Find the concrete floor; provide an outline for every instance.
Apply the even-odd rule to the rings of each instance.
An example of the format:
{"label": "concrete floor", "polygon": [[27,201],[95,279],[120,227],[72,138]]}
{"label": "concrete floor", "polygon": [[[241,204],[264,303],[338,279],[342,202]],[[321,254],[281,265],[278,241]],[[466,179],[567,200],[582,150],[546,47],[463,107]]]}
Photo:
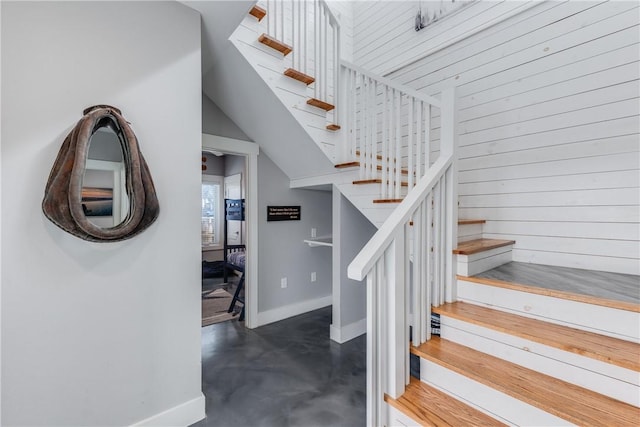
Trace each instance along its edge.
{"label": "concrete floor", "polygon": [[295,426],[340,426],[351,427],[364,426],[366,422],[365,402],[366,394],[366,337],[362,336],[341,345],[329,340],[329,326],[331,322],[331,306],[253,330],[246,329],[243,322],[229,321],[202,328],[203,391],[206,397],[206,419],[196,423],[194,427],[214,426],[218,427],[233,426],[251,427],[264,426],[282,427]]}

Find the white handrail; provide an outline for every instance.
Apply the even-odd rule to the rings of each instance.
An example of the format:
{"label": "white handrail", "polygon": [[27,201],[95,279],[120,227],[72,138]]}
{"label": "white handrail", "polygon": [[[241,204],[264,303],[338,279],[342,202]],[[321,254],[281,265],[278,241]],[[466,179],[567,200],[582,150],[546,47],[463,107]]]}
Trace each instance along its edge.
{"label": "white handrail", "polygon": [[360,281],[365,279],[366,275],[370,272],[397,234],[410,219],[419,205],[433,189],[435,185],[446,172],[453,160],[451,155],[445,158],[440,157],[432,166],[418,184],[407,196],[394,211],[389,220],[385,221],[383,224],[348,266],[347,273],[349,278]]}
{"label": "white handrail", "polygon": [[441,106],[441,100],[417,91],[408,86],[399,83],[381,75],[377,75],[354,64],[344,60],[340,60],[342,66],[355,71],[360,74],[377,81],[380,83],[400,91],[410,96],[432,105],[439,107]]}
{"label": "white handrail", "polygon": [[[425,164],[426,171],[414,187],[349,265],[347,271],[349,278],[360,281],[366,278],[367,288],[367,352],[368,356],[367,385],[369,392],[367,403],[367,422],[371,425],[381,425],[383,418],[383,393],[397,399],[402,394],[408,381],[409,351],[409,328],[412,327],[412,343],[417,346],[431,338],[431,307],[455,300],[455,271],[452,251],[457,238],[457,117],[455,105],[455,88],[443,92],[441,106],[441,147],[439,157],[432,166]],[[399,105],[398,97],[392,94],[391,104]],[[389,140],[389,148],[397,137],[397,121],[396,132]],[[389,91],[385,85],[384,94]],[[392,134],[390,126],[388,134]]]}
{"label": "white handrail", "polygon": [[341,86],[349,89],[344,95],[345,113],[340,119],[344,129],[344,140],[340,161],[345,163],[356,161],[360,164],[359,180],[379,182],[379,192],[381,201],[396,201],[403,198],[415,185],[429,167],[430,155],[433,143],[430,132],[432,108],[442,108],[442,101],[384,77],[376,75],[346,61],[341,61]]}

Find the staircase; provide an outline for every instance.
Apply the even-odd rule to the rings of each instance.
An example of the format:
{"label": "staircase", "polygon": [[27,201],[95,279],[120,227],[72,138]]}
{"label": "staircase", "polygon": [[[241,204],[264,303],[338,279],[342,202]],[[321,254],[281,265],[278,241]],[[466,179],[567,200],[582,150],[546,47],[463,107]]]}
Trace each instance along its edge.
{"label": "staircase", "polygon": [[454,92],[446,93],[439,99],[419,93],[340,59],[340,27],[338,21],[325,2],[320,0],[306,2],[269,0],[255,5],[230,39],[233,44],[325,155],[334,164],[334,173],[292,178],[291,188],[333,185],[376,226],[380,226],[438,158],[441,134],[454,132],[453,118],[441,118],[443,105],[453,105]]}
{"label": "staircase", "polygon": [[[440,99],[429,97],[341,60],[339,21],[324,1],[269,1],[255,5],[230,39],[334,166],[334,172],[295,179],[291,186],[335,185],[379,230],[348,267],[349,278],[367,281],[368,425],[638,425],[640,421],[640,306],[636,303],[619,303],[541,288],[536,283],[527,285],[481,277],[495,268],[510,263],[514,241],[483,238],[483,220],[457,219],[457,150],[455,90],[444,91]],[[419,378],[409,377],[409,356],[420,358]],[[440,316],[440,336],[432,336],[431,315]]]}

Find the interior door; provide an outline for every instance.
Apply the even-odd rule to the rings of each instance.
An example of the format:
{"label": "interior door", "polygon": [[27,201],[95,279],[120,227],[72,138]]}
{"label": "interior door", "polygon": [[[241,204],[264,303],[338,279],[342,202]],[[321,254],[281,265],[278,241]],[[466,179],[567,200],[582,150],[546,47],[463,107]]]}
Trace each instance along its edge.
{"label": "interior door", "polygon": [[[244,193],[242,185],[242,174],[236,174],[224,178],[224,191],[225,199],[244,199]],[[244,221],[228,221],[227,226],[227,240],[230,245],[245,244],[244,234]]]}

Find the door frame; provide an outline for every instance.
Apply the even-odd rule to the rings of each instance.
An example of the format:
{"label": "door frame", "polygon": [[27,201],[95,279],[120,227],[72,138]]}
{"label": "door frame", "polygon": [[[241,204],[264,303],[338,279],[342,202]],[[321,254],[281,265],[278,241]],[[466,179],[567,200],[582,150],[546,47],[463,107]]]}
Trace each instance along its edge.
{"label": "door frame", "polygon": [[257,228],[258,224],[257,173],[257,157],[259,153],[259,145],[253,142],[202,133],[202,151],[217,152],[227,154],[244,156],[246,176],[245,181],[245,194],[246,206],[245,210],[246,230],[246,253],[245,276],[245,327],[252,329],[258,327],[258,294],[257,290],[258,252],[258,235]]}

